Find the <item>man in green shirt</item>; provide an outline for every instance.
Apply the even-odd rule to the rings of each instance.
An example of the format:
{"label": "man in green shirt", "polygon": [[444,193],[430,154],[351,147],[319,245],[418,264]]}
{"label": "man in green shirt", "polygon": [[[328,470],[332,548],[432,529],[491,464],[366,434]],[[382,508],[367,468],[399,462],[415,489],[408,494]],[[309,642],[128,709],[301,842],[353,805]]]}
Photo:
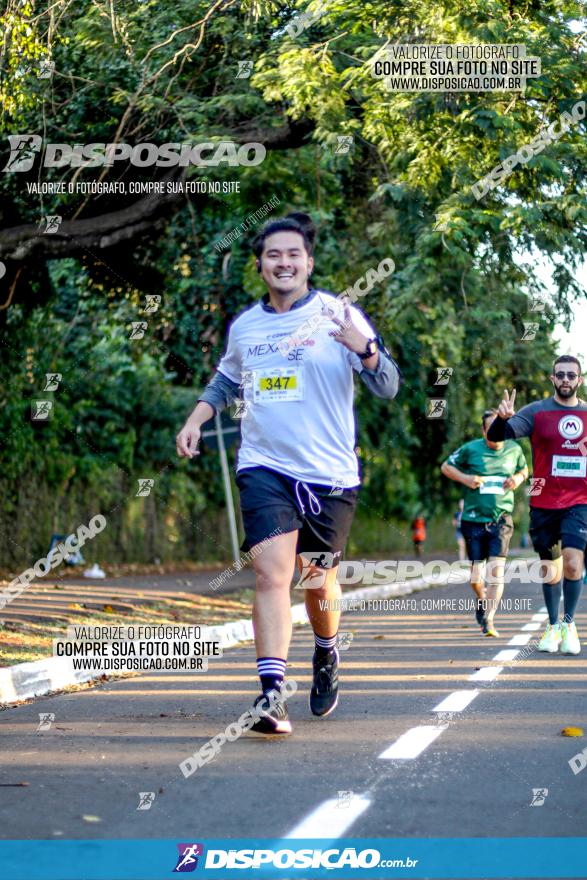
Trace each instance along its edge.
{"label": "man in green shirt", "polygon": [[477,599],[475,615],[484,635],[495,637],[499,635],[493,624],[496,610],[503,594],[505,563],[513,530],[512,514],[514,505],[514,492],[528,476],[527,463],[522,449],[515,441],[493,442],[487,439],[487,432],[496,415],[495,410],[486,410],[482,418],[483,438],[466,443],[449,456],[441,467],[442,474],[466,487],[461,525],[469,559],[472,563],[471,585]]}

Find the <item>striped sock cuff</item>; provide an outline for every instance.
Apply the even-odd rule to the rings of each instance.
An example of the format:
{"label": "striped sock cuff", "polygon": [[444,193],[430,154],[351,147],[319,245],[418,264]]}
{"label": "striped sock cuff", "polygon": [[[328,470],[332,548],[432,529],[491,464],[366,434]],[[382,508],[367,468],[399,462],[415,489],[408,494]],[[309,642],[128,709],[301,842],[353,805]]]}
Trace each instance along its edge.
{"label": "striped sock cuff", "polygon": [[314,635],[315,639],[315,644],[317,648],[321,648],[329,651],[335,648],[337,644],[338,634],[335,634],[334,636],[326,638],[320,636],[315,633]]}
{"label": "striped sock cuff", "polygon": [[263,657],[257,659],[257,667],[259,676],[265,675],[279,677],[283,679],[285,675],[286,664],[287,660],[283,659],[271,657]]}

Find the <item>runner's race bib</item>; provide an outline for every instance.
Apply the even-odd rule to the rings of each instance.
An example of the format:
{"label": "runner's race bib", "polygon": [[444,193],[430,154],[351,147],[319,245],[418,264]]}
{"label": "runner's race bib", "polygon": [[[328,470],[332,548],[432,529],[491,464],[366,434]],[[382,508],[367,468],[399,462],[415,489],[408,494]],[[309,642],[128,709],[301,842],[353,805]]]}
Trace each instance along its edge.
{"label": "runner's race bib", "polygon": [[557,477],[585,477],[587,473],[587,459],[583,456],[562,456],[554,455],[552,461],[552,470],[551,475]]}
{"label": "runner's race bib", "polygon": [[480,494],[488,494],[501,495],[506,493],[503,487],[503,483],[507,478],[506,476],[498,475],[483,477],[484,482],[479,488]]}
{"label": "runner's race bib", "polygon": [[303,371],[301,367],[293,367],[264,371],[258,371],[255,377],[253,398],[255,403],[270,403],[298,401],[304,400]]}

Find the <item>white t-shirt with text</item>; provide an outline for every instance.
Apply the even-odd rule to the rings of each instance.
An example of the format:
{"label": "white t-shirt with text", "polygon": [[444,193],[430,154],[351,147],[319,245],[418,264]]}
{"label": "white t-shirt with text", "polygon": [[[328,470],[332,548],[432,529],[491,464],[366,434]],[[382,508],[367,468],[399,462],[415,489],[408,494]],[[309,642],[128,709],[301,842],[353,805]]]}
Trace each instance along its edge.
{"label": "white t-shirt with text", "polygon": [[[327,334],[337,326],[323,311],[328,307],[342,319],[342,305],[333,294],[319,291],[304,305],[284,313],[268,311],[259,302],[238,316],[230,326],[226,353],[218,365],[219,372],[242,387],[247,409],[242,421],[242,442],[238,456],[237,472],[253,466],[265,466],[296,479],[312,483],[350,488],[359,485],[358,463],[355,453],[355,422],[353,408],[353,370],[361,372],[363,368],[360,358]],[[351,305],[350,309],[352,321],[366,338],[373,338],[376,334],[361,312]],[[281,341],[285,355],[277,348]]]}

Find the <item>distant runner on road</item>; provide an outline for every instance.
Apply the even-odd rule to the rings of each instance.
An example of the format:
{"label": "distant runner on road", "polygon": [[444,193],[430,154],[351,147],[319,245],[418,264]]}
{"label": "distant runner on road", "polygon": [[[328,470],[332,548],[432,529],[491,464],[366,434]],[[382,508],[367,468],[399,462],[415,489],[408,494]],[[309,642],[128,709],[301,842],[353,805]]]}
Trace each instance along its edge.
{"label": "distant runner on road", "polygon": [[412,539],[414,547],[415,556],[418,558],[422,556],[422,547],[426,540],[427,535],[426,530],[426,524],[424,516],[422,514],[418,514],[414,519],[412,523]]}
{"label": "distant runner on road", "polygon": [[[268,706],[267,695],[282,688],[292,630],[290,586],[297,558],[304,577],[306,609],[315,635],[310,710],[320,717],[334,711],[338,696],[338,656],[337,643],[341,593],[336,571],[348,537],[357,500],[359,481],[358,461],[354,451],[353,372],[357,372],[373,395],[393,399],[400,388],[401,373],[361,311],[308,283],[313,269],[314,226],[308,215],[296,213],[267,224],[253,242],[257,268],[268,290],[261,300],[239,314],[230,326],[226,351],[213,378],[177,438],[177,454],[192,458],[197,452],[202,424],[240,395],[248,407],[242,422],[242,443],[238,454],[237,477],[245,534],[242,550],[261,549],[254,557],[256,588],[253,616],[258,671],[262,690],[254,705]],[[292,732],[285,702],[279,701],[251,728],[259,733],[276,734]]]}
{"label": "distant runner on road", "polygon": [[461,527],[463,510],[464,508],[464,499],[461,498],[452,520],[452,524],[455,529],[455,535],[457,543],[459,561],[464,561],[466,558],[466,546]]}
{"label": "distant runner on road", "polygon": [[528,476],[527,463],[521,447],[512,440],[495,442],[488,438],[488,428],[496,417],[496,410],[486,410],[482,417],[483,438],[466,443],[449,456],[441,467],[441,472],[447,477],[466,486],[460,529],[465,540],[468,557],[472,564],[471,575],[471,586],[477,598],[475,616],[483,634],[489,637],[497,637],[499,633],[494,626],[494,618],[503,594],[505,565],[513,529],[512,515],[514,504],[514,492]]}
{"label": "distant runner on road", "polygon": [[[550,379],[554,388],[554,395],[527,405],[516,414],[514,408],[516,391],[505,392],[496,417],[488,433],[492,440],[528,436],[531,442],[533,461],[533,476],[530,494],[530,534],[534,548],[542,560],[553,560],[556,568],[544,577],[543,589],[549,620],[539,644],[539,650],[551,653],[579,654],[581,647],[574,620],[574,616],[582,591],[587,529],[587,402],[578,398],[577,392],[583,383],[580,362],[574,356],[564,355],[555,361]],[[559,621],[561,591],[564,598],[564,617]]]}

